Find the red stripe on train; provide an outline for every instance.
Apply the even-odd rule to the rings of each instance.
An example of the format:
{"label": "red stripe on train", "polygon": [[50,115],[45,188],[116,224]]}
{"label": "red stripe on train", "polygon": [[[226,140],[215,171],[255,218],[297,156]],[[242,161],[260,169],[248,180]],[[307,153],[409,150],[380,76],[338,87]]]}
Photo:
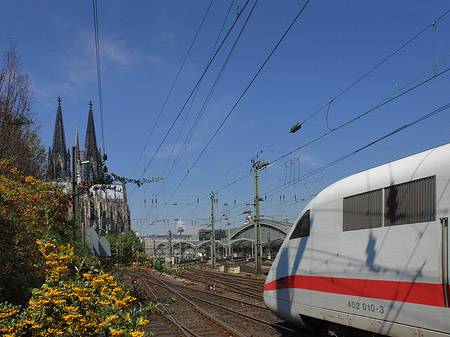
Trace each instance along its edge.
{"label": "red stripe on train", "polygon": [[436,306],[445,306],[445,302],[443,294],[443,288],[441,284],[409,282],[372,280],[327,277],[326,277],[298,275],[287,276],[265,284],[264,291],[293,288],[345,295],[379,299]]}

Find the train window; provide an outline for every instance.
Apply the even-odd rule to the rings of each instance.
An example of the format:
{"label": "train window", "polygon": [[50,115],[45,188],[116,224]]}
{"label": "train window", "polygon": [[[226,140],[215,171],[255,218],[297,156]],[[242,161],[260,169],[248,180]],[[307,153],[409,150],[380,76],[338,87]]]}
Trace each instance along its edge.
{"label": "train window", "polygon": [[436,187],[435,176],[432,176],[404,183],[391,186],[385,188],[385,207],[384,218],[385,226],[390,226],[423,222],[432,221],[436,220]]}
{"label": "train window", "polygon": [[382,189],[378,189],[360,194],[347,197],[344,198],[343,203],[343,230],[347,231],[374,228],[382,226]]}
{"label": "train window", "polygon": [[295,226],[296,226],[290,237],[290,239],[295,239],[297,238],[309,236],[310,232],[310,210],[307,210],[300,219]]}

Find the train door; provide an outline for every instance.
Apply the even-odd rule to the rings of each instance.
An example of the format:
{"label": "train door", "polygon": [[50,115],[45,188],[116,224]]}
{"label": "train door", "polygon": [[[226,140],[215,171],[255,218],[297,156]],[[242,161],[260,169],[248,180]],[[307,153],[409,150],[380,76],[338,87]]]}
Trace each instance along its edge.
{"label": "train door", "polygon": [[443,217],[445,218],[440,218],[442,238],[441,252],[442,270],[442,281],[444,297],[446,307],[450,307],[450,298],[449,275],[449,238],[448,221],[448,217]]}

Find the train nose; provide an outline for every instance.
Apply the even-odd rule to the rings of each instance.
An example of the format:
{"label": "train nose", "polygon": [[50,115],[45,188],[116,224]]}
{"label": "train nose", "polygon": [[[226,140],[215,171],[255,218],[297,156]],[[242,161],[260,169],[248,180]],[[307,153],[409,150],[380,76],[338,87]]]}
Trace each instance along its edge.
{"label": "train nose", "polygon": [[274,291],[266,291],[265,289],[263,297],[265,306],[273,313],[275,313],[276,307],[276,300],[274,296]]}

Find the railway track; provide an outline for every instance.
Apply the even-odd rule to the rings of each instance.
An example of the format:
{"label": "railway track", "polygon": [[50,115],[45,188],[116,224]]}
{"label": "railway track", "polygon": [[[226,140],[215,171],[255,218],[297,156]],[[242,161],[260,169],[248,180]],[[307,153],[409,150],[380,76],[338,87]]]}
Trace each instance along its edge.
{"label": "railway track", "polygon": [[[137,279],[152,300],[156,300],[160,303],[153,315],[149,317],[148,329],[153,332],[155,336],[235,336],[309,336],[306,334],[277,323],[278,319],[267,310],[260,299],[253,298],[251,292],[247,300],[240,294],[230,295],[233,290],[220,288],[208,289],[207,284],[202,282],[205,272],[197,281],[190,280],[172,279],[165,277],[161,278],[154,274],[146,271],[125,270],[123,277],[130,279]],[[170,329],[164,329],[164,324],[170,325]],[[208,278],[209,282],[214,281],[214,279]]]}
{"label": "railway track", "polygon": [[185,278],[195,281],[200,281],[206,283],[213,283],[217,289],[228,290],[234,293],[258,300],[263,301],[264,280],[256,279],[250,277],[244,276],[223,274],[218,272],[202,269],[196,269],[194,270],[186,271],[181,275]]}

